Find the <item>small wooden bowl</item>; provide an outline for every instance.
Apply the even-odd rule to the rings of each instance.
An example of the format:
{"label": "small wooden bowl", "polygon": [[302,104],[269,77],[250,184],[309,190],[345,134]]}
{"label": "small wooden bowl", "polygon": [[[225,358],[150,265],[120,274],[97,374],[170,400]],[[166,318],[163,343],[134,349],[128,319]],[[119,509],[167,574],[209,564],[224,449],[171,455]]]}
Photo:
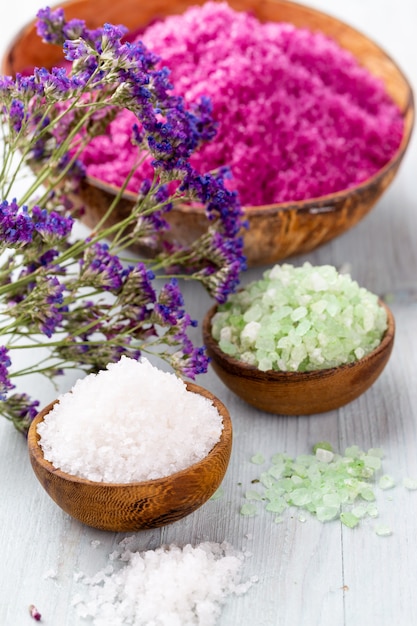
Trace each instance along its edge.
{"label": "small wooden bowl", "polygon": [[393,315],[389,308],[381,302],[387,312],[388,320],[388,327],[379,346],[360,360],[335,368],[302,372],[261,371],[255,367],[241,362],[223,353],[211,333],[211,321],[217,307],[210,309],[203,320],[203,336],[207,351],[212,360],[213,369],[226,386],[245,401],[259,409],[271,413],[287,415],[307,415],[321,413],[336,409],[354,400],[366,391],[380,375],[389,359],[393,347],[395,331],[395,323]]}
{"label": "small wooden bowl", "polygon": [[[401,110],[404,120],[404,135],[400,146],[392,158],[379,172],[355,187],[340,192],[303,201],[259,206],[245,206],[244,211],[250,229],[242,231],[248,267],[271,264],[291,256],[308,252],[343,233],[358,223],[372,208],[393,180],[408,146],[414,122],[414,103],[412,90],[408,81],[398,66],[378,45],[361,33],[337,19],[307,6],[283,0],[229,0],[230,6],[236,10],[249,11],[261,21],[282,21],[324,33],[351,52],[370,73],[382,80],[388,93]],[[104,22],[121,23],[133,31],[144,27],[156,19],[183,12],[191,5],[203,4],[205,0],[148,0],[144,2],[133,0],[72,0],[60,3],[67,17],[84,19],[91,28],[100,27]],[[40,43],[33,21],[21,31],[10,45],[2,61],[2,73],[13,74],[35,66],[51,67],[62,61],[62,51],[57,47]],[[207,230],[208,222],[203,208],[180,206],[173,209],[167,218],[171,226],[170,238],[187,245]],[[114,199],[115,188],[90,177],[82,187],[78,200],[85,209],[84,222],[93,229]],[[134,194],[126,193],[109,222],[114,223],[126,216],[133,206]],[[155,255],[155,249],[137,248],[137,252],[146,256]]]}
{"label": "small wooden bowl", "polygon": [[220,440],[205,458],[188,468],[166,477],[142,482],[123,484],[94,482],[70,475],[57,469],[44,458],[37,431],[37,426],[52,409],[54,402],[50,404],[39,413],[31,424],[28,435],[28,447],[31,464],[38,479],[51,498],[66,512],[86,525],[103,530],[122,532],[132,532],[167,525],[188,515],[204,504],[214,493],[224,478],[230,458],[232,445],[232,426],[229,413],[224,405],[210,392],[193,383],[187,383],[187,389],[210,399],[222,417],[224,426]]}

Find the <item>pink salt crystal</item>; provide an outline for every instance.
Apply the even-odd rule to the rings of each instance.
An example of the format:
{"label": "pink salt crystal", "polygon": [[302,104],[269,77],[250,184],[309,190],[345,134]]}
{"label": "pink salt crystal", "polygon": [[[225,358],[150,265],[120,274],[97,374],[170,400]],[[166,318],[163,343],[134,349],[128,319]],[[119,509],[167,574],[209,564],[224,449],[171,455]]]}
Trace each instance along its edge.
{"label": "pink salt crystal", "polygon": [[[191,162],[197,170],[205,172],[225,164],[231,166],[234,178],[229,184],[237,189],[244,205],[258,205],[317,197],[352,187],[373,175],[389,161],[399,146],[403,131],[403,122],[399,109],[388,97],[381,82],[359,65],[352,55],[326,36],[284,23],[261,23],[254,17],[244,12],[236,12],[225,3],[208,2],[202,6],[191,7],[184,14],[167,18],[150,26],[141,36],[146,46],[158,53],[171,70],[174,89],[190,103],[202,95],[209,95],[213,104],[213,114],[219,125],[217,137],[192,157]],[[110,126],[106,136],[94,139],[83,155],[88,174],[120,187],[134,160],[135,150],[129,139],[133,115],[123,111]],[[129,188],[135,192],[151,167],[148,162],[130,181]]]}

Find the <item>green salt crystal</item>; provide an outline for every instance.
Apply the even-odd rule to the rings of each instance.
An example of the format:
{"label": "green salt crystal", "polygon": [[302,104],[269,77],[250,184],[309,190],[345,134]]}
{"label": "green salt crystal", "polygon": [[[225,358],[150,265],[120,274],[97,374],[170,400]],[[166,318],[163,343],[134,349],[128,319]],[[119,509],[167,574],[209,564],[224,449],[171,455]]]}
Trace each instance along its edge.
{"label": "green salt crystal", "polygon": [[224,495],[224,491],[223,487],[220,486],[214,493],[211,497],[210,500],[216,500],[221,499]]}
{"label": "green salt crystal", "polygon": [[294,321],[298,321],[302,319],[307,315],[307,311],[306,307],[302,306],[295,308],[292,312],[290,316],[293,322]]}
{"label": "green salt crystal", "polygon": [[284,470],[284,465],[282,462],[281,464],[277,464],[273,465],[268,469],[268,473],[273,477],[277,479],[281,478],[282,475]]}
{"label": "green salt crystal", "polygon": [[381,459],[384,457],[384,453],[382,449],[380,448],[370,448],[367,453],[369,456],[373,456],[378,457]]}
{"label": "green salt crystal", "polygon": [[333,452],[333,448],[332,446],[329,442],[325,441],[323,441],[316,443],[313,447],[313,453],[316,454],[318,448],[319,449],[330,451]]}
{"label": "green salt crystal", "polygon": [[259,321],[259,320],[262,316],[263,312],[263,310],[259,303],[257,303],[252,306],[244,313],[243,318],[246,323],[248,322]]}
{"label": "green salt crystal", "polygon": [[393,533],[392,532],[391,528],[385,525],[379,525],[375,527],[375,533],[379,536],[389,536]]}
{"label": "green salt crystal", "polygon": [[269,502],[265,507],[266,511],[277,513],[281,513],[287,508],[287,504],[285,500],[281,498],[280,500],[277,500]]}
{"label": "green salt crystal", "polygon": [[298,506],[304,506],[311,502],[311,494],[309,490],[305,488],[301,487],[296,489],[292,492],[290,500],[293,505]]}
{"label": "green salt crystal", "polygon": [[274,479],[271,475],[266,472],[263,472],[260,477],[260,482],[265,486],[263,487],[269,488],[273,487],[276,483]]}
{"label": "green salt crystal", "polygon": [[248,500],[258,500],[258,501],[262,500],[262,496],[257,491],[253,490],[247,490],[245,494],[245,498]]}
{"label": "green salt crystal", "polygon": [[378,509],[376,505],[371,503],[367,507],[367,512],[368,516],[373,518],[378,517],[379,514]]}
{"label": "green salt crystal", "polygon": [[359,457],[363,452],[356,444],[345,449],[345,456],[351,458],[355,459]]}
{"label": "green salt crystal", "polygon": [[339,507],[341,503],[341,499],[338,493],[327,493],[329,494],[324,494],[322,499],[323,505],[337,507]]}
{"label": "green salt crystal", "polygon": [[364,500],[369,501],[374,501],[375,499],[375,495],[373,491],[368,487],[364,487],[360,490],[359,494]]}
{"label": "green salt crystal", "polygon": [[253,516],[257,514],[257,506],[251,503],[244,503],[241,508],[240,510],[240,514],[244,516]]}
{"label": "green salt crystal", "polygon": [[411,490],[416,490],[417,488],[417,479],[406,477],[403,480],[403,485],[406,489]]}
{"label": "green salt crystal", "polygon": [[238,350],[236,345],[233,343],[227,340],[220,340],[219,342],[219,346],[222,351],[230,356],[234,356],[238,354]]}
{"label": "green salt crystal", "polygon": [[329,450],[328,450],[321,448],[317,448],[315,453],[317,460],[323,463],[329,463],[333,460],[334,456],[334,453]]}
{"label": "green salt crystal", "polygon": [[259,465],[263,464],[265,461],[265,460],[264,456],[260,453],[257,453],[251,457],[251,463]]}
{"label": "green salt crystal", "polygon": [[367,507],[366,507],[362,505],[358,505],[354,507],[353,507],[351,511],[353,515],[358,518],[363,518],[367,513]]}
{"label": "green salt crystal", "polygon": [[298,520],[299,521],[302,523],[306,522],[306,518],[307,519],[304,515],[300,514],[299,513]]}
{"label": "green salt crystal", "polygon": [[282,523],[283,521],[283,517],[281,516],[276,516],[274,520],[275,523],[278,524]]}
{"label": "green salt crystal", "polygon": [[321,505],[323,506],[317,506],[316,511],[316,516],[319,521],[323,522],[330,521],[336,518],[339,514],[340,510],[340,506],[327,506]]}
{"label": "green salt crystal", "polygon": [[395,485],[395,481],[393,477],[389,475],[384,475],[380,477],[378,484],[380,488],[384,490],[393,488]]}
{"label": "green salt crystal", "polygon": [[381,460],[379,457],[370,455],[364,455],[363,459],[365,466],[374,470],[377,470],[381,468]]}
{"label": "green salt crystal", "polygon": [[342,512],[340,515],[340,519],[342,523],[346,526],[350,528],[354,528],[359,522],[359,520],[352,512],[346,511],[347,512]]}

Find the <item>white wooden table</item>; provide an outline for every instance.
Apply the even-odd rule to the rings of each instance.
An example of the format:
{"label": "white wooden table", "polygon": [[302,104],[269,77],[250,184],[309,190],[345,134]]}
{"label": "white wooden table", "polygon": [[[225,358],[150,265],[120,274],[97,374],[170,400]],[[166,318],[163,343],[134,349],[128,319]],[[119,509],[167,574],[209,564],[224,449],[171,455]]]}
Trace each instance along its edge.
{"label": "white wooden table", "polygon": [[[184,520],[158,530],[138,533],[140,550],[152,549],[163,543],[196,544],[203,540],[228,541],[239,549],[253,553],[244,563],[244,578],[256,575],[260,579],[245,596],[228,600],[219,622],[220,626],[410,626],[417,624],[417,493],[398,487],[378,497],[379,522],[390,525],[394,533],[388,537],[376,536],[373,526],[376,520],[368,519],[352,530],[335,521],[323,524],[309,517],[303,524],[293,511],[285,513],[283,522],[275,525],[273,515],[263,512],[254,518],[239,515],[244,493],[262,469],[250,463],[250,456],[259,452],[268,458],[274,452],[285,451],[292,455],[309,452],[316,441],[329,440],[339,451],[354,443],[363,448],[382,447],[386,454],[383,467],[399,481],[405,476],[417,477],[417,138],[415,134],[397,179],[368,217],[351,231],[313,253],[294,260],[297,264],[306,259],[315,264],[350,265],[352,276],[376,294],[389,294],[397,325],[396,342],[391,360],[379,380],[364,396],[340,410],[311,417],[288,418],[265,414],[247,406],[224,387],[212,371],[197,381],[221,398],[231,412],[235,434],[232,458],[220,499],[213,500]],[[33,624],[27,606],[35,603],[42,615],[42,623],[49,626],[78,626],[70,601],[79,589],[72,576],[79,570],[93,573],[102,568],[111,552],[124,535],[101,532],[84,526],[64,514],[49,498],[34,477],[27,456],[25,440],[4,420],[0,420],[0,626],[24,626]],[[417,5],[414,0],[311,0],[311,4],[340,18],[368,34],[391,54],[417,88]],[[14,3],[2,1],[0,7],[0,45],[3,49],[12,34],[44,5],[38,0],[18,0]],[[196,288],[186,294],[191,314],[201,320],[211,301]],[[46,387],[39,390],[45,403],[51,399],[51,389]],[[246,273],[245,282],[259,277],[259,269]],[[55,578],[47,577],[51,569],[57,573]]]}

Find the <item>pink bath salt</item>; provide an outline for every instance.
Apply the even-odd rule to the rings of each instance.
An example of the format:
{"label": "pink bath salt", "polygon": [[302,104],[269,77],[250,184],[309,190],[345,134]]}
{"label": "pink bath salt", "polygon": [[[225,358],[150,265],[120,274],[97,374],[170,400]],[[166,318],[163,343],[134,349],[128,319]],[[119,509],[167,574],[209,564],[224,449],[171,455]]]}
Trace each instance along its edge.
{"label": "pink bath salt", "polygon": [[[233,178],[229,186],[238,190],[243,205],[259,205],[312,198],[347,189],[371,177],[390,160],[400,145],[403,132],[403,120],[399,109],[386,93],[383,84],[358,63],[352,55],[326,36],[285,23],[262,23],[246,12],[236,12],[225,3],[209,2],[202,6],[191,7],[181,15],[170,16],[149,26],[140,37],[148,48],[156,52],[170,69],[175,91],[191,104],[204,94],[210,96],[213,104],[213,115],[218,123],[218,133],[214,140],[202,147],[191,159],[192,166],[203,173],[224,165],[231,166]],[[129,140],[133,116],[123,111],[110,126],[106,136],[94,139],[83,155],[88,173],[120,187],[134,161],[137,151]],[[136,192],[146,172],[140,169],[130,181],[129,188]]]}

